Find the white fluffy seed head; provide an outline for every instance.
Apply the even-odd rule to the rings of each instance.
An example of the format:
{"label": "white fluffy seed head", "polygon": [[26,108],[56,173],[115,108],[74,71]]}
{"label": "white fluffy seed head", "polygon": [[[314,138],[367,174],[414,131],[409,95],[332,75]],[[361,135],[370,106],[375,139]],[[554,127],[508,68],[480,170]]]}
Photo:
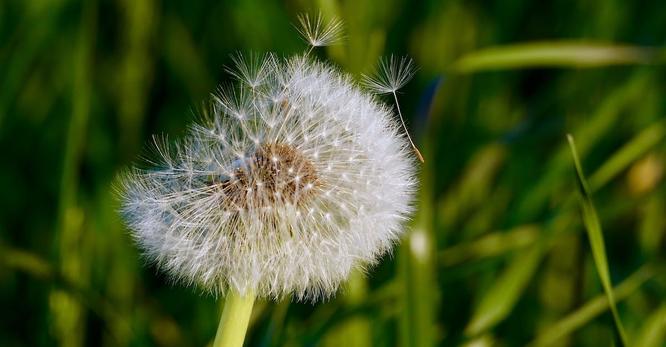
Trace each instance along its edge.
{"label": "white fluffy seed head", "polygon": [[368,267],[390,250],[402,232],[403,224],[409,214],[416,184],[410,148],[389,108],[362,91],[345,75],[326,64],[310,60],[306,55],[280,60],[270,55],[261,59],[237,60],[236,77],[242,82],[215,95],[201,122],[192,126],[188,136],[171,146],[166,139],[155,139],[155,150],[159,157],[156,167],[149,169],[133,168],[121,177],[122,214],[146,256],[175,279],[215,294],[231,289],[242,294],[251,291],[262,297],[280,297],[293,294],[300,299],[313,300],[330,296],[354,268]]}

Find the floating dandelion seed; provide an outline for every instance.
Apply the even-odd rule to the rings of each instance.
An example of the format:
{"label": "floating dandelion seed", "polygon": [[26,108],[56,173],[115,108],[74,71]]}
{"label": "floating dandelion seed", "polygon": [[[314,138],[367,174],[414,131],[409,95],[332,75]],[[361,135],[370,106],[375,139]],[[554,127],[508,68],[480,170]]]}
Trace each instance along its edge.
{"label": "floating dandelion seed", "polygon": [[363,75],[362,83],[366,88],[375,93],[380,94],[392,94],[394,98],[401,122],[410,143],[420,161],[425,162],[423,157],[411,138],[408,131],[401,112],[397,96],[397,91],[409,82],[417,70],[410,57],[403,57],[399,59],[391,55],[389,59],[381,59],[378,71],[373,75]]}
{"label": "floating dandelion seed", "polygon": [[343,37],[343,22],[335,18],[326,23],[325,22],[320,12],[316,17],[312,17],[308,14],[303,14],[298,16],[299,25],[297,29],[301,35],[311,47],[309,51],[316,47],[328,46],[339,42]]}
{"label": "floating dandelion seed", "polygon": [[382,94],[395,93],[410,81],[416,72],[416,68],[411,58],[405,57],[398,58],[392,55],[387,59],[381,59],[379,65],[378,71],[373,75],[363,75],[363,84],[370,90],[378,94]]}

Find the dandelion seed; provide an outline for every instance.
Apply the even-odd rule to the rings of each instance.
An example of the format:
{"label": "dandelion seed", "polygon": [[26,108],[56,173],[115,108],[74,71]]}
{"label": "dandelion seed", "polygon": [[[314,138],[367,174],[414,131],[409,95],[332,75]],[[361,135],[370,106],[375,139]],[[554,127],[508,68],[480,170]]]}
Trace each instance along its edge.
{"label": "dandelion seed", "polygon": [[271,73],[271,72],[275,67],[275,57],[270,53],[264,55],[252,53],[244,57],[242,53],[237,53],[236,55],[232,55],[233,67],[224,68],[225,70],[240,81],[248,86],[253,90],[259,87]]}
{"label": "dandelion seed", "polygon": [[297,17],[300,25],[296,28],[303,38],[311,47],[308,53],[315,47],[329,46],[338,42],[343,38],[343,24],[341,20],[335,18],[330,20],[328,23],[324,23],[323,17],[320,12],[316,17],[312,17],[308,14],[302,14]]}
{"label": "dandelion seed", "polygon": [[410,81],[416,72],[416,68],[411,58],[407,57],[398,58],[392,55],[387,59],[381,59],[379,65],[378,71],[373,75],[363,75],[363,83],[369,90],[378,94],[382,94],[395,93]]}
{"label": "dandelion seed", "polygon": [[362,84],[369,90],[377,94],[392,94],[394,98],[396,106],[402,125],[410,143],[415,153],[421,162],[424,162],[424,158],[414,143],[410,135],[401,112],[396,92],[409,82],[416,72],[416,68],[411,58],[407,57],[403,57],[399,59],[391,55],[389,59],[381,59],[377,73],[373,75],[363,75]]}

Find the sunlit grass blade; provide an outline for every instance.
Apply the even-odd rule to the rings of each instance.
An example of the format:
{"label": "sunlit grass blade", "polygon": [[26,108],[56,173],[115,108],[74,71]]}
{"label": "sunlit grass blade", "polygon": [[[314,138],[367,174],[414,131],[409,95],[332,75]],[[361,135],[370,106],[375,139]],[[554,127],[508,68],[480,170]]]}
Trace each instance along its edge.
{"label": "sunlit grass blade", "polygon": [[665,63],[666,59],[663,49],[593,42],[561,41],[552,41],[550,42],[534,42],[508,45],[488,48],[467,54],[456,61],[451,68],[455,71],[467,73],[479,71],[537,67],[596,67],[612,65],[645,64]]}
{"label": "sunlit grass blade", "polygon": [[627,143],[602,165],[589,179],[590,189],[593,191],[604,185],[619,172],[627,168],[628,166],[651,148],[661,142],[666,134],[666,122],[662,121],[650,126],[634,137],[631,141]]}
{"label": "sunlit grass blade", "polygon": [[447,228],[451,228],[464,216],[472,210],[487,203],[487,196],[491,194],[496,177],[505,163],[507,150],[504,145],[497,143],[491,143],[478,150],[468,161],[464,168],[461,172],[459,178],[445,196],[440,199],[438,208],[442,223]]}
{"label": "sunlit grass blade", "polygon": [[535,225],[523,225],[505,232],[494,232],[483,236],[473,241],[452,246],[440,252],[439,257],[440,266],[454,266],[461,263],[496,256],[504,255],[516,250],[521,249],[533,244],[537,241],[539,232],[539,227]]}
{"label": "sunlit grass blade", "polygon": [[434,329],[437,301],[437,289],[434,276],[433,247],[432,231],[421,225],[415,227],[410,233],[408,240],[402,250],[399,258],[400,264],[402,289],[401,332],[402,345],[418,347],[423,346],[436,346]]}
{"label": "sunlit grass blade", "polygon": [[39,256],[27,251],[7,247],[0,244],[0,269],[3,267],[24,271],[38,278],[47,279],[52,279],[54,270],[53,266]]}
{"label": "sunlit grass blade", "polygon": [[646,319],[646,321],[635,341],[635,347],[656,347],[663,346],[663,343],[666,342],[666,305],[662,304],[662,306]]}
{"label": "sunlit grass blade", "polygon": [[123,33],[127,48],[121,62],[121,68],[119,72],[121,88],[119,90],[121,103],[119,103],[119,114],[120,124],[124,135],[121,139],[121,146],[126,153],[131,153],[140,143],[141,123],[146,111],[146,103],[149,87],[152,81],[153,62],[149,58],[149,45],[144,44],[152,37],[156,22],[152,20],[157,10],[153,1],[121,2],[124,6],[125,23]]}
{"label": "sunlit grass blade", "polygon": [[413,227],[401,245],[398,257],[399,271],[398,275],[401,287],[401,293],[399,301],[401,306],[400,319],[400,332],[401,346],[410,347],[427,347],[436,345],[435,325],[438,302],[438,295],[446,295],[439,292],[435,278],[436,274],[436,258],[435,254],[436,243],[435,232],[433,228],[433,213],[431,204],[433,191],[432,162],[424,163],[424,167],[421,177],[422,186],[420,192],[418,212],[415,217]]}
{"label": "sunlit grass blade", "polygon": [[[286,342],[275,345],[277,346],[298,345],[309,346],[325,340],[330,332],[334,331],[343,326],[349,320],[361,315],[368,316],[368,312],[372,310],[381,311],[382,318],[392,319],[397,316],[401,309],[395,304],[399,298],[401,287],[399,281],[394,280],[378,288],[367,294],[367,300],[361,303],[351,304],[344,304],[338,301],[332,301],[320,305],[313,314],[310,320],[311,324],[303,325],[300,326],[300,331],[293,326],[286,324],[285,330]],[[372,321],[372,325],[376,325],[377,321]]]}
{"label": "sunlit grass blade", "polygon": [[662,216],[664,215],[663,211],[666,211],[666,197],[658,194],[653,194],[645,203],[641,212],[640,220],[641,219],[639,230],[640,230],[640,237],[639,242],[643,253],[650,256],[654,256],[659,254],[663,240],[666,236],[663,231],[666,230],[666,219]]}
{"label": "sunlit grass blade", "polygon": [[[608,298],[604,293],[592,299],[578,309],[542,331],[538,335],[529,345],[532,347],[543,347],[551,345],[585,325],[605,311],[611,306]],[[656,272],[648,265],[644,265],[621,283],[614,290],[616,300],[623,300],[636,291],[639,287],[653,276]]]}
{"label": "sunlit grass blade", "polygon": [[543,253],[543,249],[541,245],[535,245],[530,249],[515,256],[507,267],[492,284],[483,297],[475,310],[471,320],[465,330],[465,334],[470,337],[479,335],[495,325],[506,317],[514,307],[520,296],[532,277],[540,262]]}
{"label": "sunlit grass blade", "polygon": [[488,347],[495,346],[498,344],[494,337],[490,334],[484,334],[484,335],[471,339],[460,345],[462,347]]}
{"label": "sunlit grass blade", "polygon": [[[372,346],[372,335],[371,322],[366,315],[357,314],[347,318],[335,329],[327,333],[322,346],[339,346],[343,345],[347,347],[367,347]],[[351,274],[341,298],[344,302],[343,306],[347,310],[351,311],[367,302],[368,298],[368,286],[365,275],[362,271],[356,270]]]}
{"label": "sunlit grass blade", "polygon": [[284,328],[286,319],[290,305],[290,300],[286,299],[283,299],[273,305],[270,317],[270,322],[266,328],[260,343],[263,346],[279,346],[284,345]]}
{"label": "sunlit grass blade", "polygon": [[591,191],[583,172],[574,141],[573,136],[569,135],[567,137],[573,158],[576,172],[579,184],[583,222],[587,231],[590,244],[595,265],[601,282],[609,302],[615,325],[616,331],[623,346],[627,346],[627,339],[616,305],[612,287],[609,269],[601,225],[595,208],[591,198]]}
{"label": "sunlit grass blade", "polygon": [[[92,88],[92,71],[94,66],[93,53],[96,33],[98,9],[95,0],[85,4],[83,10],[73,57],[73,67],[71,98],[71,115],[67,129],[67,135],[64,147],[58,206],[58,217],[57,232],[55,237],[60,270],[66,279],[82,287],[89,281],[90,271],[90,263],[87,257],[91,250],[89,240],[84,232],[86,217],[85,207],[78,202],[81,163],[83,159],[89,120],[93,101]],[[84,345],[86,317],[87,312],[78,300],[71,293],[56,288],[49,294],[49,304],[51,312],[53,331],[59,344],[73,347]]]}

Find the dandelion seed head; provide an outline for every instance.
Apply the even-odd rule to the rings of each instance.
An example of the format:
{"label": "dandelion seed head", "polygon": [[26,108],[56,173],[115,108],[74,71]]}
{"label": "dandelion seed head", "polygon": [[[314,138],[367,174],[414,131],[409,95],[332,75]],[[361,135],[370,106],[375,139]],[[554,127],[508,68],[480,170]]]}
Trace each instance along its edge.
{"label": "dandelion seed head", "polygon": [[132,168],[121,176],[119,187],[123,216],[146,257],[176,280],[216,294],[232,290],[242,294],[251,291],[260,296],[276,298],[291,295],[303,300],[314,300],[332,295],[353,269],[370,266],[391,249],[402,233],[404,222],[410,214],[416,182],[409,144],[392,116],[392,110],[358,88],[349,77],[326,64],[312,60],[307,55],[281,59],[265,55],[270,61],[238,62],[235,75],[241,83],[221,89],[213,96],[209,106],[183,139],[172,143],[164,137],[154,137],[154,156],[149,169]]}

